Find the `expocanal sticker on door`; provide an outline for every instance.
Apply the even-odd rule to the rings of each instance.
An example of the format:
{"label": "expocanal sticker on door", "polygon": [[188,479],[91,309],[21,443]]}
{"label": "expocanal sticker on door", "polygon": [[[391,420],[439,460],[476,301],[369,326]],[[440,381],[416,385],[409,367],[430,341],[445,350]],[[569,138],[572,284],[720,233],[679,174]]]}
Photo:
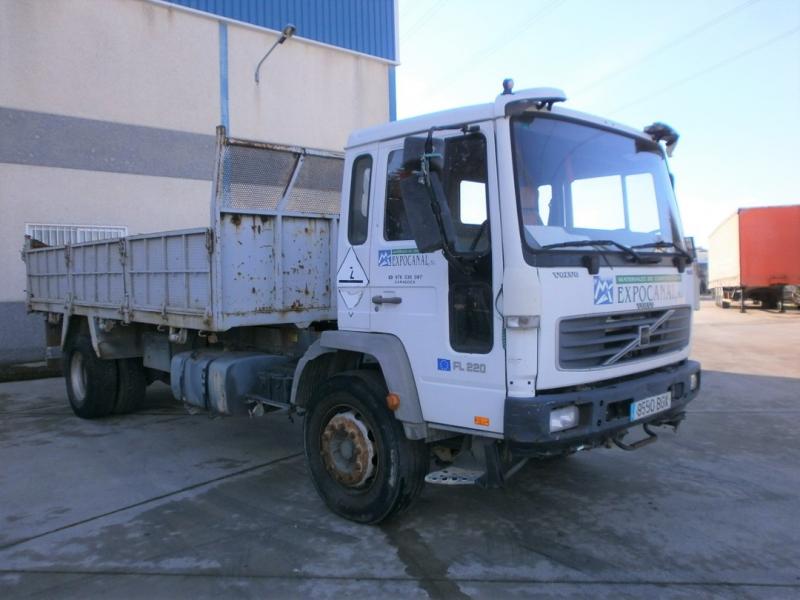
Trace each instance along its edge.
{"label": "expocanal sticker on door", "polygon": [[420,253],[416,248],[395,248],[391,249],[379,249],[377,255],[377,266],[381,271],[385,271],[386,283],[392,285],[401,285],[405,286],[416,285],[424,283],[426,273],[430,273],[430,269],[436,265],[435,259],[429,254]]}

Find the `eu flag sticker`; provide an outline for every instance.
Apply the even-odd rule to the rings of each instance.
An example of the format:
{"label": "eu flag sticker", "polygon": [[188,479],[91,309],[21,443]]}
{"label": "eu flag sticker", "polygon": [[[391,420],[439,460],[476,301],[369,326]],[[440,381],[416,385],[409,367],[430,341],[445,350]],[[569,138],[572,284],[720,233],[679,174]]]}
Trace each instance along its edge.
{"label": "eu flag sticker", "polygon": [[440,371],[451,371],[451,362],[449,359],[439,358],[437,360],[437,369]]}

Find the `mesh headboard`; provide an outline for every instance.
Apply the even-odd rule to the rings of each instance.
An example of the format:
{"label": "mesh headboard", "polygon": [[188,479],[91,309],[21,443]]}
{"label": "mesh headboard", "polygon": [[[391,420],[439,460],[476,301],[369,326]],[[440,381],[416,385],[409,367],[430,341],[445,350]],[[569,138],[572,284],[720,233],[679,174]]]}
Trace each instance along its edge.
{"label": "mesh headboard", "polygon": [[220,136],[219,159],[217,177],[217,206],[220,211],[263,213],[284,212],[338,215],[344,162],[341,154],[295,147],[234,140]]}

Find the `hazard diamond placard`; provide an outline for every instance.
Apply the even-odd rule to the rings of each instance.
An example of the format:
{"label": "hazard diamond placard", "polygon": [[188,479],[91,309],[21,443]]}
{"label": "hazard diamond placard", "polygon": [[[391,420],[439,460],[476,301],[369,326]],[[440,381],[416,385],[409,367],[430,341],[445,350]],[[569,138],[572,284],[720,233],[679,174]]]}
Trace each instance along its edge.
{"label": "hazard diamond placard", "polygon": [[352,248],[349,248],[344,260],[341,265],[337,274],[337,283],[339,287],[366,287],[369,282],[366,274],[355,253]]}

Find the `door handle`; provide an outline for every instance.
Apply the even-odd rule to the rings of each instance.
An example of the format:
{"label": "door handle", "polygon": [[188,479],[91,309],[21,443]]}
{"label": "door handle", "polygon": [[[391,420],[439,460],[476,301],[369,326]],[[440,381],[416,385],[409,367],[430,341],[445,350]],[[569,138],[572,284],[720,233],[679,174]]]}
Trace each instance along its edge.
{"label": "door handle", "polygon": [[372,302],[377,305],[386,304],[399,304],[402,302],[402,298],[397,296],[384,297],[384,296],[377,295],[372,297]]}

